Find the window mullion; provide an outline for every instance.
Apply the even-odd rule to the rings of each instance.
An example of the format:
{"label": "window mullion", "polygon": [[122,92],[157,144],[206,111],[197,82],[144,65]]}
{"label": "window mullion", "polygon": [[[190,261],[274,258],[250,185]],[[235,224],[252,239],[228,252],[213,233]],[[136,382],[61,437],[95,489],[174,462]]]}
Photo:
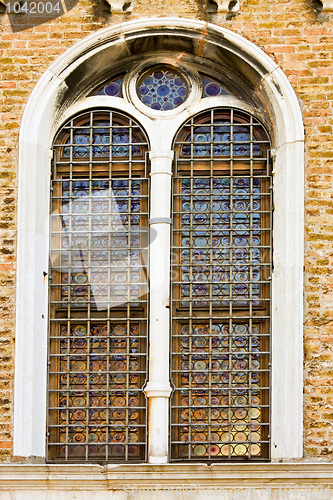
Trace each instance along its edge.
{"label": "window mullion", "polygon": [[149,401],[148,450],[148,461],[157,465],[168,462],[168,409],[171,390],[169,378],[169,326],[170,322],[169,309],[170,286],[169,282],[170,270],[170,211],[172,167],[173,151],[150,152],[151,168],[151,195],[150,218],[150,334],[149,357],[149,378],[145,391]]}

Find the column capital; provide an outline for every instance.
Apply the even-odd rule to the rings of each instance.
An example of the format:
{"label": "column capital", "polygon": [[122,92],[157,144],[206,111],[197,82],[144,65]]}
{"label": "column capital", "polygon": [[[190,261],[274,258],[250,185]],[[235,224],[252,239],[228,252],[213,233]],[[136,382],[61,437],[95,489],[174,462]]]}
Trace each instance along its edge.
{"label": "column capital", "polygon": [[149,157],[151,161],[156,160],[166,159],[172,161],[174,157],[174,151],[172,150],[160,150],[158,151],[150,151],[149,153]]}
{"label": "column capital", "polygon": [[162,150],[158,151],[150,151],[149,155],[151,163],[151,170],[150,175],[152,176],[156,174],[161,174],[172,175],[172,162],[174,155],[174,151],[170,150]]}
{"label": "column capital", "polygon": [[169,398],[172,391],[172,389],[169,382],[167,381],[149,381],[144,389],[144,391],[146,394],[148,398],[156,397]]}

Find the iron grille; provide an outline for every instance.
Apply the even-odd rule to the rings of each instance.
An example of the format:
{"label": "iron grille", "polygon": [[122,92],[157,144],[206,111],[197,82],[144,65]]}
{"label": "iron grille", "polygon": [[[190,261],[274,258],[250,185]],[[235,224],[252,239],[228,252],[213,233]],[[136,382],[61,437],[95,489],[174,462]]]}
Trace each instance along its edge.
{"label": "iron grille", "polygon": [[148,204],[149,182],[146,158],[148,144],[144,132],[133,120],[122,114],[106,110],[93,110],[72,118],[59,132],[54,142],[54,162],[52,175],[51,218],[51,233],[50,306],[48,428],[47,439],[49,461],[141,461],[146,459],[147,406],[143,388],[146,381],[147,365],[148,297],[147,270],[148,254]]}
{"label": "iron grille", "polygon": [[171,376],[174,389],[171,402],[171,460],[197,460],[201,461],[269,459],[270,313],[270,301],[272,208],[270,163],[268,157],[270,143],[263,125],[249,114],[231,109],[215,109],[200,114],[189,120],[178,133],[175,143],[176,156],[173,189],[172,296]]}

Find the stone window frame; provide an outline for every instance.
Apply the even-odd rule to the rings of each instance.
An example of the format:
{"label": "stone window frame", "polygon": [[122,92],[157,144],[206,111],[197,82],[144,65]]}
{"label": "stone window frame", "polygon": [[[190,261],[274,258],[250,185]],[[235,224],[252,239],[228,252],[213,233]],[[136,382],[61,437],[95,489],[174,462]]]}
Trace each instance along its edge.
{"label": "stone window frame", "polygon": [[[119,106],[119,99],[101,96],[95,96],[71,103],[63,97],[68,94],[71,79],[93,57],[107,49],[112,50],[115,58],[119,57],[124,41],[141,37],[163,36],[180,37],[198,44],[196,56],[208,50],[229,52],[239,64],[238,72],[246,72],[246,77],[266,105],[273,127],[274,163],[273,168],[274,190],[274,271],[272,277],[272,404],[271,460],[302,458],[303,410],[303,351],[302,347],[303,331],[304,193],[304,136],[301,112],[294,91],[284,74],[272,60],[257,47],[240,36],[225,29],[199,21],[175,18],[163,18],[129,22],[107,28],[81,41],[59,58],[43,75],[30,97],[22,121],[19,150],[17,292],[14,427],[14,455],[25,457],[45,457],[48,283],[48,239],[49,191],[52,139],[59,126],[70,116],[89,107],[111,107],[129,114],[140,123],[145,130],[153,147],[150,153],[152,173],[152,182],[158,183],[167,176],[171,182],[172,146],[173,136],[186,118],[208,108],[224,106],[237,108],[256,114],[255,106],[248,105],[242,99],[226,96],[197,101],[180,113],[167,120],[160,118],[158,135],[155,120],[137,110],[126,100]],[[149,463],[162,464],[168,461],[168,431],[169,361],[165,357],[162,371],[159,357],[154,355],[151,368],[152,374],[159,372],[164,376],[152,376],[146,389],[147,396],[152,398],[152,423],[149,432]],[[151,326],[158,316],[167,327],[163,337],[168,345],[168,314],[164,303],[160,303],[151,314]],[[157,198],[151,217],[162,217],[159,207],[163,206]],[[164,239],[169,226],[161,224],[160,236]],[[168,297],[168,284],[162,293],[165,302]],[[159,137],[164,137],[164,148],[161,143]],[[164,205],[169,201],[166,193]],[[162,271],[168,274],[168,266]]]}

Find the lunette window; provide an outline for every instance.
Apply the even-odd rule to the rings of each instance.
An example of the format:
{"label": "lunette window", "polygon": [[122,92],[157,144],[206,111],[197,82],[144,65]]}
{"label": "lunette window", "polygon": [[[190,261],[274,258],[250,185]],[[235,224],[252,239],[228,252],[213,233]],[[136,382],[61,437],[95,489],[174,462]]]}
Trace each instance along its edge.
{"label": "lunette window", "polygon": [[[271,182],[268,156],[269,140],[263,125],[248,113],[227,108],[209,110],[190,119],[177,133],[174,145],[173,191],[171,373],[170,459],[210,461],[242,459],[267,459],[269,455],[269,405],[271,229]],[[105,110],[91,110],[71,119],[61,128],[54,142],[51,219],[52,223],[51,253],[49,379],[48,460],[53,461],[145,461],[147,457],[147,403],[144,392],[149,363],[147,359],[149,294],[147,269],[148,261],[149,174],[147,161],[148,141],[140,125],[120,112]],[[138,96],[146,107],[162,112],[174,109],[186,102],[188,82],[175,71],[160,66],[141,75],[137,86]],[[203,97],[227,94],[218,82],[203,78]],[[123,80],[119,77],[106,84],[100,92],[121,97]],[[150,92],[151,100],[143,99]]]}

